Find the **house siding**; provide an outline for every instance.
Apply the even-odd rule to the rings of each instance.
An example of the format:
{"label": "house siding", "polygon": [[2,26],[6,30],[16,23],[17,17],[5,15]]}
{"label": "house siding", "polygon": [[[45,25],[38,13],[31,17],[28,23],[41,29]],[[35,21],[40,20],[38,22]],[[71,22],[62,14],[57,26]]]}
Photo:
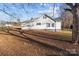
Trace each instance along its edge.
{"label": "house siding", "polygon": [[[50,18],[43,19],[43,17],[41,17],[39,18],[33,22],[29,23],[25,23],[22,27],[23,30],[35,29],[44,30],[56,31],[60,31],[61,29],[61,22],[60,21],[56,22],[55,21],[50,19]],[[28,27],[24,25],[32,25]],[[50,26],[47,26],[47,24],[50,24]],[[51,25],[54,24],[54,26]],[[39,25],[39,23],[40,23],[40,24]],[[24,26],[25,26],[25,27],[24,28]]]}

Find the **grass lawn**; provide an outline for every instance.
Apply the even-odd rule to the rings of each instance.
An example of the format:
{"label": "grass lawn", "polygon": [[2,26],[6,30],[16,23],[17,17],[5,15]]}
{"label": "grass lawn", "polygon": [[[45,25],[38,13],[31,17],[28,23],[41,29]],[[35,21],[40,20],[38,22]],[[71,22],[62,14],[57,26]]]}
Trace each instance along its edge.
{"label": "grass lawn", "polygon": [[52,37],[53,37],[60,40],[71,41],[72,39],[72,32],[70,31],[63,30],[59,32],[46,31],[35,30],[33,31],[37,31],[45,33],[45,35],[50,35],[48,36],[52,35]]}
{"label": "grass lawn", "polygon": [[[63,56],[63,52],[59,50],[57,50],[54,48],[52,49],[44,46],[35,42],[29,41],[28,37],[27,39],[25,39],[15,36],[11,35],[8,33],[6,33],[2,31],[0,31],[0,55],[10,55],[8,56],[12,55],[16,55],[14,56],[19,55],[19,56],[21,55],[25,56],[23,55],[61,55],[62,54]],[[57,54],[57,52],[58,52],[58,53]]]}

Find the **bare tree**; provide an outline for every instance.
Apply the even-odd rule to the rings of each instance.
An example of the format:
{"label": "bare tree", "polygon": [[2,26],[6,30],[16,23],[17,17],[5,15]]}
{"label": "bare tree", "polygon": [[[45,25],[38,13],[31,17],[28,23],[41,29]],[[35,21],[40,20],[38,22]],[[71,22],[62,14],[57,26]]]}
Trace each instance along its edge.
{"label": "bare tree", "polygon": [[[17,18],[15,16],[6,11],[6,8],[10,9],[6,6],[8,5],[4,5],[4,8],[2,9],[0,9],[0,11],[9,16],[10,17]],[[9,32],[9,26],[7,29],[7,32]]]}
{"label": "bare tree", "polygon": [[67,5],[71,8],[67,8],[64,10],[69,11],[72,13],[73,17],[73,23],[72,36],[72,41],[74,44],[78,44],[79,42],[79,20],[77,12],[78,10],[79,4],[77,3],[74,4],[70,3],[66,3],[66,5]]}
{"label": "bare tree", "polygon": [[[3,4],[4,8],[3,9],[0,9],[0,11],[2,11],[3,13],[11,17],[11,18],[14,18],[17,19],[18,22],[18,25],[22,25],[20,24],[20,19],[15,11],[13,12],[11,14],[9,10],[13,10],[5,4]],[[7,32],[9,32],[9,27],[7,28]],[[15,7],[15,10],[17,7],[15,5],[13,5]],[[10,20],[11,21],[11,19]],[[8,10],[8,11],[7,11]],[[17,10],[16,11],[17,11]],[[9,11],[9,12],[8,11]]]}

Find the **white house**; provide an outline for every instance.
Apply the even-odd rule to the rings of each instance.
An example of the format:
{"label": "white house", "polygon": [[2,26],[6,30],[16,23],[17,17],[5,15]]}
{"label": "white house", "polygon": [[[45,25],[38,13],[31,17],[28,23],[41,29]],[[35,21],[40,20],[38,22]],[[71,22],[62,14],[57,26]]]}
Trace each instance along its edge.
{"label": "white house", "polygon": [[45,14],[43,14],[43,15],[34,19],[28,20],[22,23],[21,26],[22,30],[37,29],[46,30],[56,31],[60,31],[61,29],[61,23],[60,19],[56,19],[56,20],[53,19],[49,16]]}
{"label": "white house", "polygon": [[10,24],[5,24],[5,27],[12,27],[12,25]]}

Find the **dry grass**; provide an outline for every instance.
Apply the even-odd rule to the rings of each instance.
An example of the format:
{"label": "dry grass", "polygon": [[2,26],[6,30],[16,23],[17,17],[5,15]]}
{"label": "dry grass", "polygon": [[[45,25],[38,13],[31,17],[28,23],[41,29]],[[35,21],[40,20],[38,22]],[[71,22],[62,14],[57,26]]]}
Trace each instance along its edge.
{"label": "dry grass", "polygon": [[7,33],[0,31],[0,55],[10,55],[8,56],[13,55],[31,55],[29,56],[34,55],[61,55],[63,52],[55,49],[55,48],[52,49],[48,47],[46,47],[42,45],[35,42],[29,41],[28,39],[24,39],[16,36],[10,35]]}
{"label": "dry grass", "polygon": [[33,31],[41,33],[45,33],[42,35],[46,35],[50,37],[51,36],[54,38],[61,40],[70,41],[72,40],[72,32],[71,31],[67,31],[61,30],[63,31],[58,32],[46,31],[34,30]]}

